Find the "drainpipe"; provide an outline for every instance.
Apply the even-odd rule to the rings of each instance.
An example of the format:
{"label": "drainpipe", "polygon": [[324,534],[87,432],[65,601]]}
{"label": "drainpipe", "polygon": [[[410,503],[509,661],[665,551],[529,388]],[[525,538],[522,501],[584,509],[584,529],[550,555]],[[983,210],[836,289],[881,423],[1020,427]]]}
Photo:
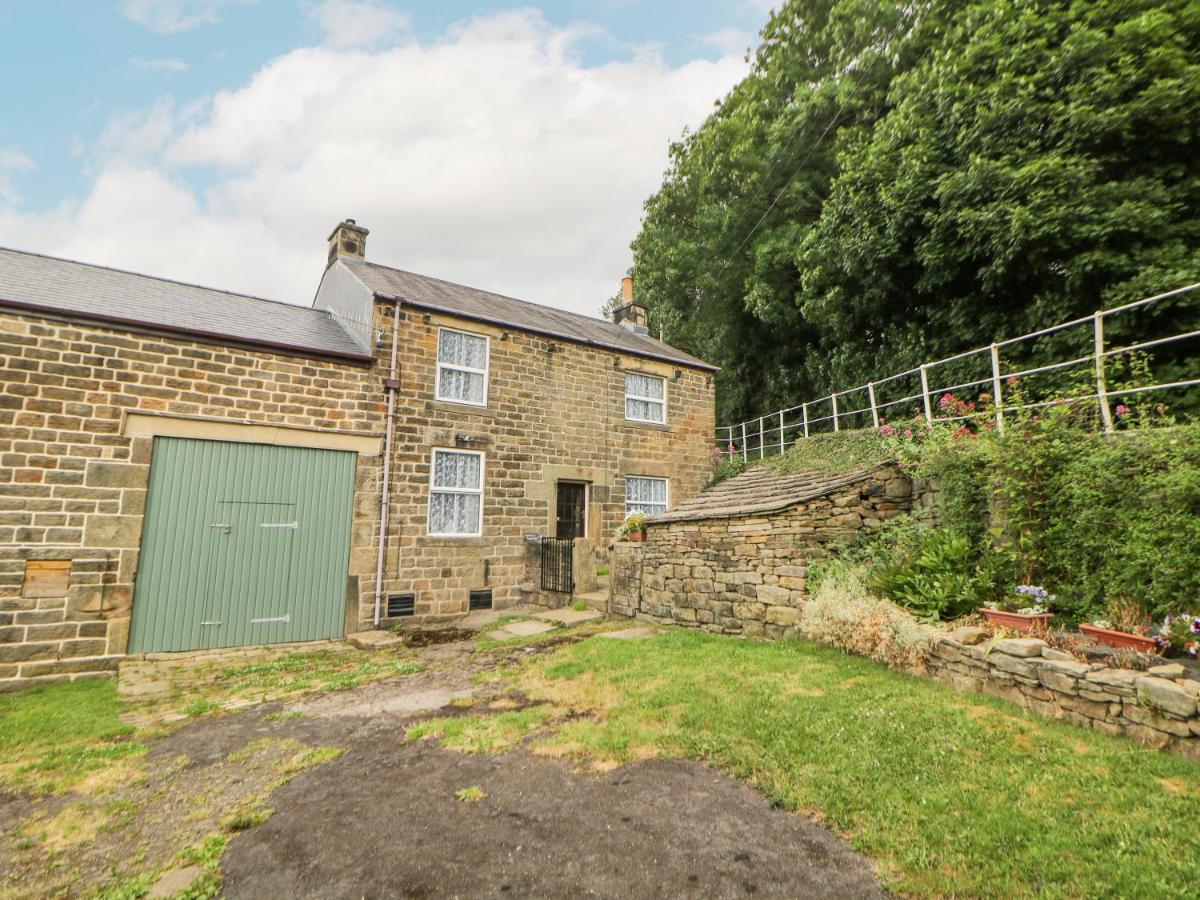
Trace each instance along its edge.
{"label": "drainpipe", "polygon": [[399,386],[397,378],[397,357],[399,324],[402,301],[397,296],[394,300],[393,324],[389,378],[385,380],[385,388],[387,392],[387,408],[380,513],[380,525],[377,558],[373,625],[378,628],[381,617],[381,601],[389,506],[390,470],[396,392]]}

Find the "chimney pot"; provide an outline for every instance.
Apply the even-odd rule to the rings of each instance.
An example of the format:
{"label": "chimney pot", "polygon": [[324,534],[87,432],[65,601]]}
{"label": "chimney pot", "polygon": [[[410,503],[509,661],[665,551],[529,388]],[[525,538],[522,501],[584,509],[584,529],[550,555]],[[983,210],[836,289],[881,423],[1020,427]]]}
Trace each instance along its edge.
{"label": "chimney pot", "polygon": [[622,304],[630,304],[633,300],[633,278],[630,276],[624,276],[621,283]]}
{"label": "chimney pot", "polygon": [[329,248],[327,263],[327,267],[338,259],[363,260],[365,256],[366,237],[369,233],[368,229],[357,224],[355,219],[347,218],[335,227],[328,238]]}

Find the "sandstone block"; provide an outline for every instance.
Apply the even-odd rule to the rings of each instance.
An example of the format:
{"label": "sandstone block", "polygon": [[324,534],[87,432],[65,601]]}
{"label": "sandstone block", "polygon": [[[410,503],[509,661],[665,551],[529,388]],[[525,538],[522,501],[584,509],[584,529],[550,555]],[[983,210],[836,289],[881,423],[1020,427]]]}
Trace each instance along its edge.
{"label": "sandstone block", "polygon": [[1197,713],[1197,700],[1193,695],[1170,680],[1151,676],[1138,678],[1135,683],[1139,702],[1144,706],[1149,706],[1180,718],[1189,718]]}
{"label": "sandstone block", "polygon": [[129,488],[145,488],[149,467],[124,463],[101,461],[89,461],[87,469],[85,483],[92,487]]}
{"label": "sandstone block", "polygon": [[1177,663],[1172,663],[1151,667],[1148,671],[1149,676],[1171,680],[1179,679],[1183,677],[1185,673],[1184,667]]}
{"label": "sandstone block", "polygon": [[88,517],[84,533],[84,543],[90,547],[109,548],[133,548],[139,546],[142,523],[142,516],[102,515],[93,515]]}
{"label": "sandstone block", "polygon": [[962,626],[955,629],[950,633],[949,637],[953,640],[966,645],[977,645],[982,643],[988,639],[988,633],[983,629],[976,626]]}
{"label": "sandstone block", "polygon": [[802,618],[802,610],[794,607],[786,606],[772,606],[767,609],[765,615],[765,621],[769,624],[785,626],[790,626],[798,624]]}
{"label": "sandstone block", "polygon": [[1032,638],[1012,638],[999,641],[993,646],[993,651],[1011,656],[1024,658],[1041,657],[1043,648],[1047,646],[1045,641]]}

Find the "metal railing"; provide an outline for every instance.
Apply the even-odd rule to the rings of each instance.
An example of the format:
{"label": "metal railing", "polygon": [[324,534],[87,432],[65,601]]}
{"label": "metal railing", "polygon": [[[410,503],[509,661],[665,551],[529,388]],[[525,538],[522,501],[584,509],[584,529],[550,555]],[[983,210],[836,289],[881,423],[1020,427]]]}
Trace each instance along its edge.
{"label": "metal railing", "polygon": [[[892,409],[908,407],[926,426],[978,417],[978,413],[961,414],[960,406],[938,402],[944,395],[979,387],[991,392],[987,412],[999,430],[1004,431],[1004,415],[1058,404],[1096,400],[1105,432],[1115,428],[1111,400],[1152,391],[1178,389],[1200,385],[1200,376],[1156,384],[1110,387],[1106,375],[1106,362],[1115,356],[1142,352],[1156,347],[1200,337],[1200,329],[1180,331],[1165,336],[1110,348],[1105,345],[1105,324],[1112,317],[1144,308],[1200,290],[1200,282],[1178,289],[1108,309],[931,362],[874,381],[738,423],[717,428],[716,443],[724,451],[747,459],[783,451],[789,441],[824,431],[837,432],[848,426],[880,429]],[[1005,403],[1005,387],[1013,381],[1087,365],[1093,370],[1087,379],[1092,391],[1028,402]],[[1057,362],[1007,370],[1004,356],[1031,342],[1059,335],[1065,337],[1059,350],[1069,357]],[[1084,343],[1072,353],[1067,333],[1074,329],[1073,339],[1084,338]],[[943,387],[932,387],[935,375],[953,383]],[[1026,400],[1027,391],[1008,391],[1016,399]]]}

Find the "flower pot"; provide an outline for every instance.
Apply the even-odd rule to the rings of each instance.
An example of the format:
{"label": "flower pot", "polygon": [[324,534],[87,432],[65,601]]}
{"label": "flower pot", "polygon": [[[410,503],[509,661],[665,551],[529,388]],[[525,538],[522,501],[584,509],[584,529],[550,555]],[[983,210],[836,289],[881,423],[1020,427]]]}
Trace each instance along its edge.
{"label": "flower pot", "polygon": [[633,542],[643,542],[645,538],[645,532],[640,530],[628,533],[626,536],[626,540]]}
{"label": "flower pot", "polygon": [[981,608],[978,612],[994,625],[1001,626],[1022,632],[1044,632],[1048,630],[1050,620],[1054,617],[1054,613],[1042,613],[1032,615],[986,608]]}
{"label": "flower pot", "polygon": [[1085,635],[1099,642],[1116,648],[1131,649],[1145,653],[1159,653],[1160,649],[1153,638],[1126,632],[1108,629],[1089,624],[1080,624],[1079,629]]}

